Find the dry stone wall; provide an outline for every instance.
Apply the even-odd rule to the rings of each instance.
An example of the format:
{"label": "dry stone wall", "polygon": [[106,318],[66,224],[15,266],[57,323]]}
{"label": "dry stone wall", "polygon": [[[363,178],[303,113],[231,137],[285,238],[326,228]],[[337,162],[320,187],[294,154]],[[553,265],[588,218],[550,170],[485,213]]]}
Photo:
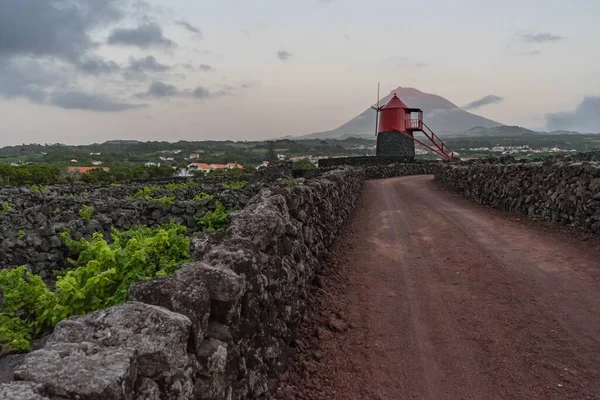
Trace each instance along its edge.
{"label": "dry stone wall", "polygon": [[466,196],[479,203],[504,210],[524,213],[531,217],[574,226],[587,232],[598,234],[600,230],[600,162],[570,162],[548,161],[523,164],[485,164],[465,166],[446,166],[439,169],[435,176],[436,181],[448,188]]}
{"label": "dry stone wall", "polygon": [[442,162],[419,162],[417,163],[396,163],[385,165],[370,166],[365,168],[366,176],[367,179],[384,179],[393,177],[417,175],[433,175],[445,164]]}
{"label": "dry stone wall", "polygon": [[[221,182],[203,183],[169,190],[162,186],[157,186],[151,195],[155,199],[171,197],[174,201],[166,203],[141,197],[134,197],[137,192],[150,186],[140,184],[126,185],[108,188],[97,188],[85,186],[67,185],[45,188],[43,192],[34,192],[26,188],[0,190],[0,205],[9,204],[10,210],[0,212],[0,268],[22,265],[27,265],[30,271],[39,275],[44,279],[52,277],[52,271],[66,267],[67,250],[57,235],[67,229],[73,239],[90,238],[96,232],[102,232],[107,239],[113,226],[119,230],[125,230],[137,225],[158,226],[174,220],[187,227],[191,234],[202,230],[197,220],[207,212],[215,209],[217,202],[223,203],[228,209],[238,210],[244,207],[262,186],[258,184],[250,184],[242,189],[224,189]],[[203,193],[207,193],[215,197],[211,199],[198,200],[193,198]],[[91,216],[83,217],[79,212],[90,206]]]}
{"label": "dry stone wall", "polygon": [[174,276],[139,282],[131,288],[129,303],[60,322],[45,347],[30,354],[15,372],[16,382],[0,385],[4,398],[60,399],[239,399],[268,398],[276,382],[276,373],[285,369],[290,345],[295,336],[310,293],[310,286],[357,202],[364,182],[364,172],[355,168],[328,172],[315,180],[298,179],[292,184],[263,189],[243,209],[232,214],[230,227],[224,232],[204,235],[194,241],[196,262],[184,265]]}

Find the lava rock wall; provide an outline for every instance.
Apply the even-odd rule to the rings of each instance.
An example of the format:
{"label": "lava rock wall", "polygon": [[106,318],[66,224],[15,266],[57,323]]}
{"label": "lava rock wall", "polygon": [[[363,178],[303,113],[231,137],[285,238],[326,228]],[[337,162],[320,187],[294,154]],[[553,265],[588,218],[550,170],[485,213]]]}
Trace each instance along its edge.
{"label": "lava rock wall", "polygon": [[388,156],[411,157],[415,157],[415,141],[398,132],[386,132],[384,133],[379,133],[377,137],[376,156]]}
{"label": "lava rock wall", "polygon": [[439,169],[435,175],[435,180],[445,187],[464,195],[479,203],[503,210],[524,213],[531,217],[573,226],[590,233],[600,234],[600,162],[571,162],[549,161],[523,164],[486,164],[466,166],[445,166]]}
{"label": "lava rock wall", "polygon": [[[9,204],[10,210],[0,211],[0,268],[22,265],[26,265],[31,272],[38,274],[44,279],[51,277],[54,270],[67,267],[67,250],[58,236],[60,232],[68,230],[72,238],[77,240],[83,237],[90,239],[95,232],[103,233],[109,240],[111,229],[126,230],[136,225],[159,226],[173,220],[187,227],[190,233],[199,232],[201,228],[197,220],[207,212],[215,209],[218,200],[229,209],[236,210],[243,208],[260,189],[260,185],[249,185],[242,189],[224,189],[220,180],[213,182],[170,190],[157,186],[152,194],[153,198],[172,197],[173,201],[167,204],[133,195],[149,185],[137,184],[100,188],[91,186],[63,185],[44,188],[44,192],[34,192],[26,188],[5,189],[0,192],[0,205]],[[80,213],[86,207],[93,207],[92,215],[84,218]],[[201,200],[193,198],[202,193],[210,193],[214,198]]]}
{"label": "lava rock wall", "polygon": [[404,163],[397,163],[386,165],[369,166],[365,168],[366,176],[367,179],[384,179],[394,177],[416,175],[434,175],[439,169],[443,167],[444,162],[432,162]]}
{"label": "lava rock wall", "polygon": [[15,372],[16,382],[0,386],[0,391],[7,399],[26,394],[27,398],[100,399],[239,399],[268,398],[277,381],[277,373],[285,369],[289,349],[306,306],[311,284],[359,199],[364,182],[364,172],[355,168],[327,172],[314,182],[298,178],[294,184],[263,189],[243,209],[232,214],[230,227],[224,232],[204,235],[194,241],[196,262],[185,265],[172,276],[137,283],[130,289],[130,301],[125,304],[60,322],[44,348],[29,354]]}

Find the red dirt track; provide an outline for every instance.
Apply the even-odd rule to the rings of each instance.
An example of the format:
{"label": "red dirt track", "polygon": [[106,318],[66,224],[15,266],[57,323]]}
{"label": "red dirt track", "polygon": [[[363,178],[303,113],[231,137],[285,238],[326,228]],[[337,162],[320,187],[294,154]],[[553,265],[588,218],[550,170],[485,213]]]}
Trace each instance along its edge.
{"label": "red dirt track", "polygon": [[[582,241],[580,236],[486,208],[440,189],[429,175],[367,181],[361,203],[334,251],[332,262],[321,282],[323,289],[311,307],[302,327],[294,371],[283,377],[277,397],[312,399],[475,399],[600,399],[600,252],[597,239]],[[351,327],[346,331],[322,334],[332,311]]]}

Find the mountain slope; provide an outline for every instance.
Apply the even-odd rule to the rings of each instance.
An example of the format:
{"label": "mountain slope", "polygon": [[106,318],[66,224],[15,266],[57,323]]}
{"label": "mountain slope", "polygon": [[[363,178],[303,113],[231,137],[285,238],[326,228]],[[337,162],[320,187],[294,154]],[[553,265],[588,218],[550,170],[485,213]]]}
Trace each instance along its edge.
{"label": "mountain slope", "polygon": [[[414,88],[408,88],[398,87],[380,101],[380,105],[386,104],[390,100],[394,93],[409,107],[420,108],[424,111],[424,122],[436,133],[442,135],[463,132],[475,127],[491,128],[504,125],[497,122],[465,111],[446,99],[437,95],[424,93]],[[330,131],[313,133],[302,138],[342,138],[346,136],[374,136],[375,122],[375,111],[369,108],[359,115],[338,128]]]}

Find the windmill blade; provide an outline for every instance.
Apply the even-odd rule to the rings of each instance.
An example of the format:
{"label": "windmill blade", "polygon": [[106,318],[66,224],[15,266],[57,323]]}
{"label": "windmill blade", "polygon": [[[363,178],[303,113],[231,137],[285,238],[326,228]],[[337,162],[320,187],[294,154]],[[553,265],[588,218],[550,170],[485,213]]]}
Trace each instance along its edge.
{"label": "windmill blade", "polygon": [[375,136],[377,136],[378,132],[378,119],[380,110],[379,106],[380,90],[380,82],[378,82],[377,96],[376,107],[375,129]]}

